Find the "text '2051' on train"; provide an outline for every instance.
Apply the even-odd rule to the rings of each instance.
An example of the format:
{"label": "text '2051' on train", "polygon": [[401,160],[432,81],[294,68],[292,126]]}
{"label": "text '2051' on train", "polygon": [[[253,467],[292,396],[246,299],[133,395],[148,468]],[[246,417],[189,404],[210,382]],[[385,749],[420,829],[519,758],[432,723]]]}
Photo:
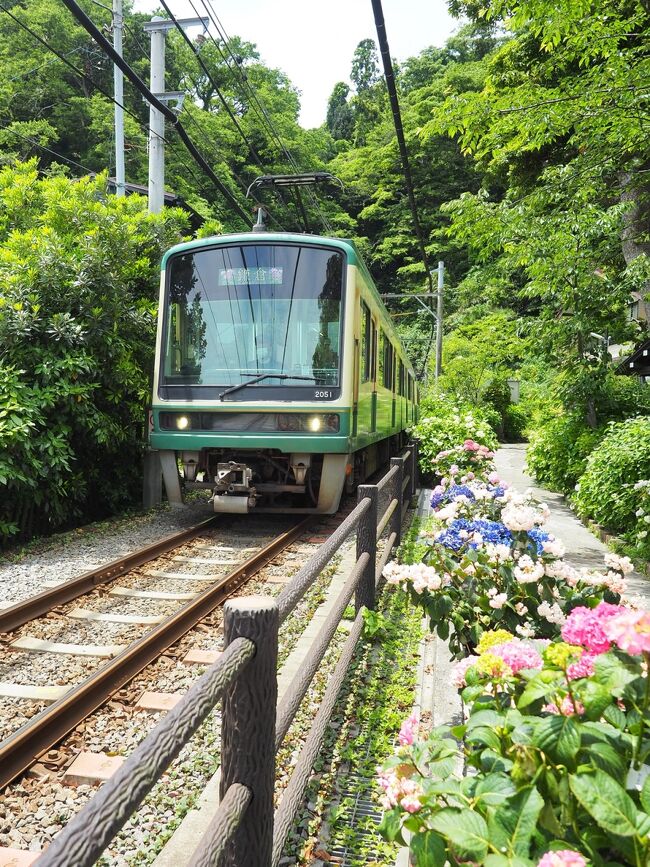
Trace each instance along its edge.
{"label": "text '2051' on train", "polygon": [[168,251],[163,259],[150,444],[159,451],[168,498],[172,504],[183,502],[178,466],[182,467],[185,487],[210,489],[215,512],[263,512],[335,513],[345,486],[350,492],[399,450],[417,413],[417,387],[412,367],[370,276],[352,241],[296,234],[248,233],[215,237],[181,244]]}

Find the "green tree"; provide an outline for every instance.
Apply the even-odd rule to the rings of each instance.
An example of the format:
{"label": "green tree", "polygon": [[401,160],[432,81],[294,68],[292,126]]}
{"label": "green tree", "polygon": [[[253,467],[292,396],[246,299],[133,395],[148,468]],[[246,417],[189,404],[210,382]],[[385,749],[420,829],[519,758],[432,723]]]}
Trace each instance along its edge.
{"label": "green tree", "polygon": [[0,411],[0,539],[53,529],[75,520],[91,520],[139,500],[144,415],[153,360],[159,261],[164,249],[182,237],[184,214],[170,209],[159,215],[149,215],[143,197],[104,197],[105,177],[75,181],[58,176],[39,178],[35,159],[28,163],[0,169]]}

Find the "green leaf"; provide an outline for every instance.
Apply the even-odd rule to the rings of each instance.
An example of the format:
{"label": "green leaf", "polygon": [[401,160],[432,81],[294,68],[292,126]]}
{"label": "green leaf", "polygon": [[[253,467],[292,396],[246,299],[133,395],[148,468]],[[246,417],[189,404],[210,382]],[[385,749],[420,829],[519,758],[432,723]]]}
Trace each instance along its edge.
{"label": "green leaf", "polygon": [[435,831],[426,831],[421,833],[415,833],[412,837],[410,843],[410,852],[413,863],[416,867],[443,867],[447,860],[446,851],[446,846],[444,841]]}
{"label": "green leaf", "polygon": [[609,705],[604,712],[603,716],[613,726],[621,730],[625,729],[627,721],[626,714],[616,705]]}
{"label": "green leaf", "polygon": [[485,821],[479,814],[468,809],[443,808],[429,820],[432,828],[448,839],[452,845],[455,855],[461,860],[469,860],[481,862],[487,854],[489,842],[487,825]]}
{"label": "green leaf", "polygon": [[594,672],[593,679],[607,689],[612,694],[616,696],[620,696],[628,684],[639,676],[638,670],[630,670],[630,666],[624,662],[612,653],[605,653],[597,657],[594,664]]}
{"label": "green leaf", "polygon": [[401,815],[399,809],[395,808],[384,813],[379,826],[379,832],[384,838],[390,842],[397,842],[403,845],[404,843],[401,831]]}
{"label": "green leaf", "polygon": [[627,764],[620,755],[611,745],[604,743],[597,743],[590,745],[587,751],[587,755],[594,765],[601,769],[616,779],[624,779],[627,771]]}
{"label": "green leaf", "polygon": [[496,711],[491,709],[482,709],[472,713],[467,723],[467,731],[470,731],[478,726],[485,726],[492,727],[503,724],[503,716]]}
{"label": "green leaf", "polygon": [[517,707],[520,708],[526,707],[538,699],[546,697],[558,685],[562,683],[563,675],[559,672],[545,670],[534,676],[529,682],[517,702]]}
{"label": "green leaf", "polygon": [[[494,827],[500,830],[509,854],[525,857],[529,854],[530,841],[534,833],[539,815],[545,803],[535,787],[529,786],[521,790],[505,804],[496,810],[493,819]],[[499,849],[503,846],[497,842]],[[489,823],[492,831],[493,824]]]}
{"label": "green leaf", "polygon": [[642,786],[640,793],[640,798],[641,804],[643,808],[646,812],[650,813],[650,774],[645,779]]}
{"label": "green leaf", "polygon": [[584,685],[580,692],[580,698],[585,708],[585,714],[589,719],[598,720],[602,715],[604,711],[612,702],[612,694],[606,687],[589,679]]}
{"label": "green leaf", "polygon": [[484,777],[480,777],[478,782],[474,790],[474,797],[481,800],[487,806],[497,806],[516,792],[515,785],[509,777],[502,773],[491,773]]}
{"label": "green leaf", "polygon": [[622,787],[603,771],[597,770],[592,774],[578,774],[570,776],[569,781],[571,791],[579,802],[604,830],[623,837],[635,836],[637,832],[636,825],[636,815],[637,811],[634,803]]}
{"label": "green leaf", "polygon": [[570,763],[575,757],[580,747],[580,732],[576,723],[572,717],[565,717],[560,714],[540,719],[533,729],[532,743],[552,758],[564,763]]}
{"label": "green leaf", "polygon": [[501,750],[501,742],[499,737],[493,729],[485,726],[480,726],[468,732],[465,739],[467,743],[476,744],[481,744],[497,752]]}

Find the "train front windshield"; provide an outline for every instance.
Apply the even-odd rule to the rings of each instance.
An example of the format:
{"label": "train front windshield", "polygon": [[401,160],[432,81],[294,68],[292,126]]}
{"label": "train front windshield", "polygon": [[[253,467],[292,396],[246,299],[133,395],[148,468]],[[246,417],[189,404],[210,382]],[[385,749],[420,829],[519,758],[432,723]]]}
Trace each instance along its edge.
{"label": "train front windshield", "polygon": [[258,386],[339,385],[342,294],[345,256],[338,250],[295,245],[272,244],[268,242],[227,246],[188,252],[171,257],[167,266],[168,275],[161,380],[162,385],[194,385],[225,386],[242,384],[246,378],[267,375]]}

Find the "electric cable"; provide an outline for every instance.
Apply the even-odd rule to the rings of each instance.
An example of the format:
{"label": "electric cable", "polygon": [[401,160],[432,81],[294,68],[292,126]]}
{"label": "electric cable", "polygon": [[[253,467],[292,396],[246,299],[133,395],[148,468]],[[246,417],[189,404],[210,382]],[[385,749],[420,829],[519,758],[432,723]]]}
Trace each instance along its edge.
{"label": "electric cable", "polygon": [[0,129],[23,140],[28,142],[34,146],[53,155],[59,159],[71,165],[81,169],[87,174],[97,174],[96,170],[92,169],[65,156],[32,138],[21,133],[16,130],[12,129],[10,125],[6,125],[0,124]]}
{"label": "electric cable", "polygon": [[4,6],[0,5],[0,10],[6,13],[9,17],[49,51],[52,53],[77,75],[83,78],[91,84],[99,92],[121,108],[141,125],[148,130],[148,126],[132,111],[127,107],[118,101],[107,91],[102,86],[97,84],[92,77],[84,71],[67,60],[66,56],[60,53],[30,27],[18,18],[8,9]]}
{"label": "electric cable", "polygon": [[[418,215],[408,154],[404,133],[398,97],[382,8],[381,0],[372,0],[372,5],[382,61],[395,129],[407,191],[408,200],[421,258],[424,265],[431,295],[434,296],[434,288],[422,230]],[[432,327],[426,354],[424,359],[420,376],[424,374],[433,341],[434,331]]]}
{"label": "electric cable", "polygon": [[[222,49],[211,33],[207,31],[209,37],[215,45],[234,77],[239,76],[244,94],[249,96],[253,108],[258,116],[266,126],[284,158],[296,173],[300,173],[300,169],[293,156],[285,145],[265,107],[250,84],[236,57],[234,56],[230,47],[230,39],[214,9],[210,0],[200,0],[211,22],[215,27],[232,61],[232,66],[228,64]],[[331,232],[332,228],[327,218],[322,212],[312,191],[307,187],[307,193],[323,224],[327,231]],[[309,223],[299,190],[294,190],[298,204],[307,231],[309,231]],[[196,12],[195,4],[190,0],[192,6]]]}
{"label": "electric cable", "polygon": [[66,7],[93,38],[104,52],[124,73],[135,87],[145,98],[153,106],[173,125],[182,141],[194,160],[210,178],[213,183],[233,209],[248,226],[250,221],[249,217],[230,191],[217,176],[191,140],[176,114],[163,102],[155,96],[130,66],[117,52],[75,0],[61,0]]}

